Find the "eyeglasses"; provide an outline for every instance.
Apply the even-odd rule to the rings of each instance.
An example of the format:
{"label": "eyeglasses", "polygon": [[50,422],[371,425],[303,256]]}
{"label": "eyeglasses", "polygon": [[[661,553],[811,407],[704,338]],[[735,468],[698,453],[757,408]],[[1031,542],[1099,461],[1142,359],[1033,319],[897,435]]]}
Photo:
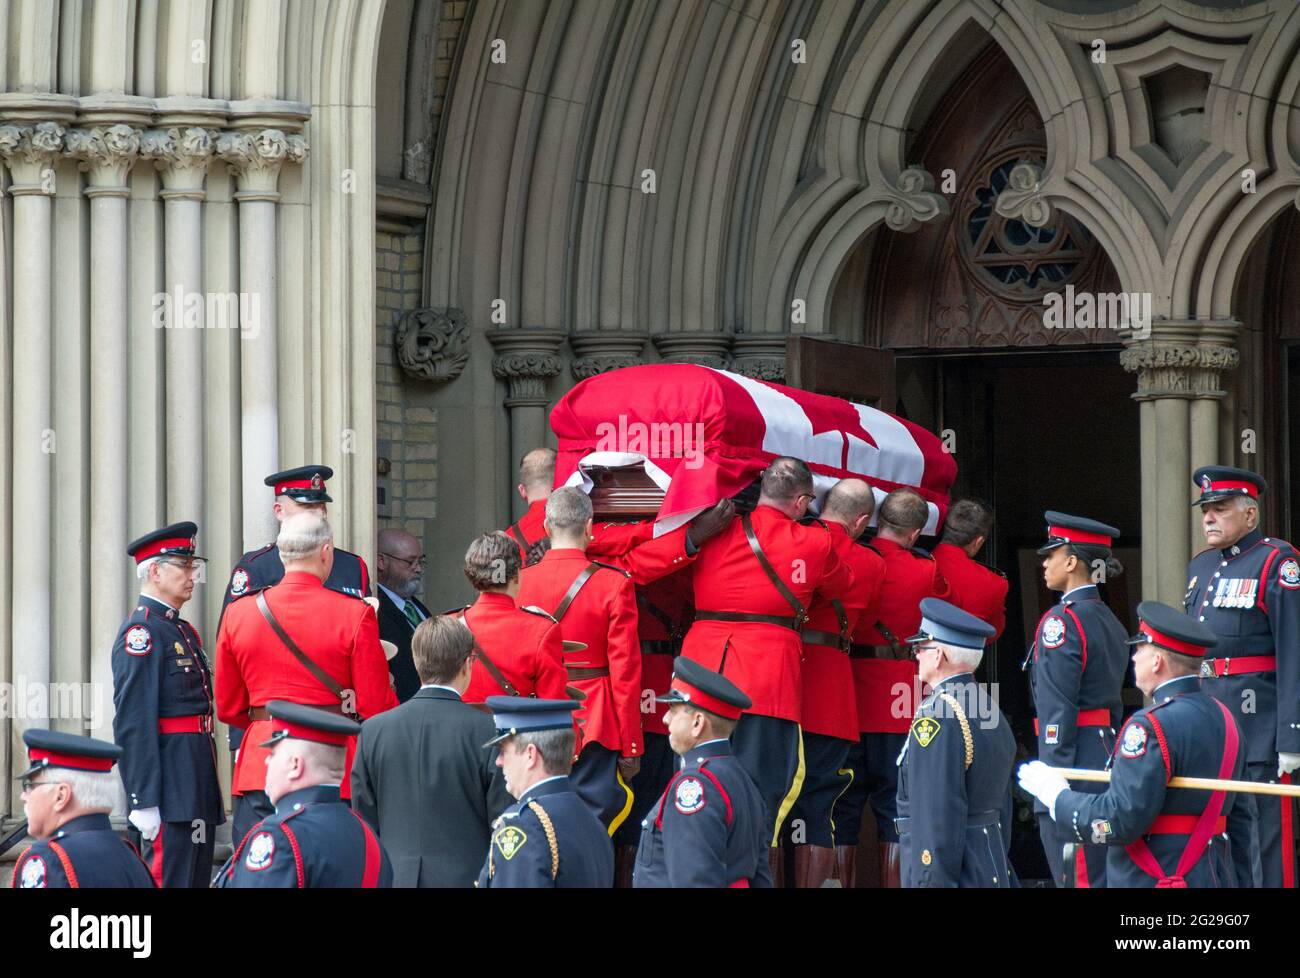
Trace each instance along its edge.
{"label": "eyeglasses", "polygon": [[933,644],[926,644],[922,645],[916,645],[911,648],[910,653],[910,657],[913,659],[919,659],[920,654],[926,651],[937,650],[940,646]]}
{"label": "eyeglasses", "polygon": [[399,561],[411,567],[426,565],[427,556],[422,554],[415,558],[404,558],[388,553],[381,552],[381,555],[393,560]]}
{"label": "eyeglasses", "polygon": [[56,785],[62,782],[54,781],[35,781],[30,778],[23,778],[21,782],[21,789],[23,794],[27,794],[37,788],[48,785]]}

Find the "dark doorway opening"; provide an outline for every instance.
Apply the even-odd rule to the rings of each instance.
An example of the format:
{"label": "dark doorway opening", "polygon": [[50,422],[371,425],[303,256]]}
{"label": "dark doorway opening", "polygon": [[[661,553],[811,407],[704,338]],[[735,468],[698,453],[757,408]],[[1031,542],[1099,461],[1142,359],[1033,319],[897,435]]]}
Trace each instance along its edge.
{"label": "dark doorway opening", "polygon": [[[980,680],[996,684],[1000,706],[1013,727],[1024,758],[1036,756],[1032,703],[1022,662],[1041,615],[1057,600],[1043,583],[1037,550],[1044,538],[1043,512],[1049,509],[1098,519],[1122,529],[1115,553],[1125,568],[1122,575],[1101,585],[1103,595],[1122,622],[1132,630],[1140,589],[1141,523],[1138,404],[1132,399],[1133,379],[1119,364],[1118,349],[1070,349],[1058,351],[939,355],[897,353],[897,413],[931,429],[949,440],[959,468],[952,499],[975,495],[992,505],[996,516],[992,538],[977,559],[1002,571],[1009,580],[1006,630],[980,668]],[[1013,865],[1024,883],[1049,877],[1028,801],[1018,799],[1012,846]],[[1131,707],[1142,703],[1135,688],[1126,697]]]}

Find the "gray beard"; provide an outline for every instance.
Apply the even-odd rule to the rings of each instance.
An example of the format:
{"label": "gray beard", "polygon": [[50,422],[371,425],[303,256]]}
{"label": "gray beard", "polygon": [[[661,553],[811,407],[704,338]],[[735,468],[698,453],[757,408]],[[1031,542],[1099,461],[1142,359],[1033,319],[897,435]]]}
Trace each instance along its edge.
{"label": "gray beard", "polygon": [[417,576],[399,586],[386,585],[395,593],[404,598],[408,599],[421,592],[422,586],[422,576]]}

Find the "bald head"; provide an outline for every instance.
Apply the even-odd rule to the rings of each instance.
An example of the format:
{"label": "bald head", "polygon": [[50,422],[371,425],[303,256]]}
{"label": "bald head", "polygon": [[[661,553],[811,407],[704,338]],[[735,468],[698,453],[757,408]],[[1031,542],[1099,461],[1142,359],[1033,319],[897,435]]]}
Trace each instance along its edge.
{"label": "bald head", "polygon": [[556,461],[556,452],[552,449],[543,447],[534,449],[525,454],[520,462],[518,492],[529,503],[545,500],[549,497],[554,484]]}
{"label": "bald head", "polygon": [[386,528],[379,533],[376,566],[377,577],[380,584],[404,598],[411,598],[422,590],[424,562],[421,541],[412,534],[400,528]]}
{"label": "bald head", "polygon": [[829,491],[823,504],[820,516],[823,520],[843,525],[853,539],[858,538],[869,524],[875,510],[875,497],[870,485],[861,479],[847,478],[839,481]]}
{"label": "bald head", "polygon": [[769,463],[761,477],[759,505],[766,505],[782,511],[792,518],[799,519],[804,515],[813,492],[813,476],[806,463],[794,457],[780,456]]}

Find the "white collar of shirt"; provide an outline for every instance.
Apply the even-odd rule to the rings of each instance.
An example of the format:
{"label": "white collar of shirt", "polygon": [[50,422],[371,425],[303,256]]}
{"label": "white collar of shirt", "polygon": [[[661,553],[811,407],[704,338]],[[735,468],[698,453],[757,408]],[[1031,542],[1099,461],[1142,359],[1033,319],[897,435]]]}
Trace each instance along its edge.
{"label": "white collar of shirt", "polygon": [[456,695],[458,699],[461,698],[460,692],[449,686],[441,684],[432,683],[422,685],[420,690],[429,689],[442,689]]}
{"label": "white collar of shirt", "polygon": [[1066,600],[1069,596],[1079,590],[1086,588],[1095,587],[1095,585],[1091,583],[1083,585],[1080,585],[1067,591],[1062,594],[1062,601]]}
{"label": "white collar of shirt", "polygon": [[[382,584],[379,584],[380,589],[389,596],[389,597],[398,608],[404,610],[406,603],[409,599],[404,598]],[[422,621],[424,616],[420,611],[419,607],[412,602]]]}

